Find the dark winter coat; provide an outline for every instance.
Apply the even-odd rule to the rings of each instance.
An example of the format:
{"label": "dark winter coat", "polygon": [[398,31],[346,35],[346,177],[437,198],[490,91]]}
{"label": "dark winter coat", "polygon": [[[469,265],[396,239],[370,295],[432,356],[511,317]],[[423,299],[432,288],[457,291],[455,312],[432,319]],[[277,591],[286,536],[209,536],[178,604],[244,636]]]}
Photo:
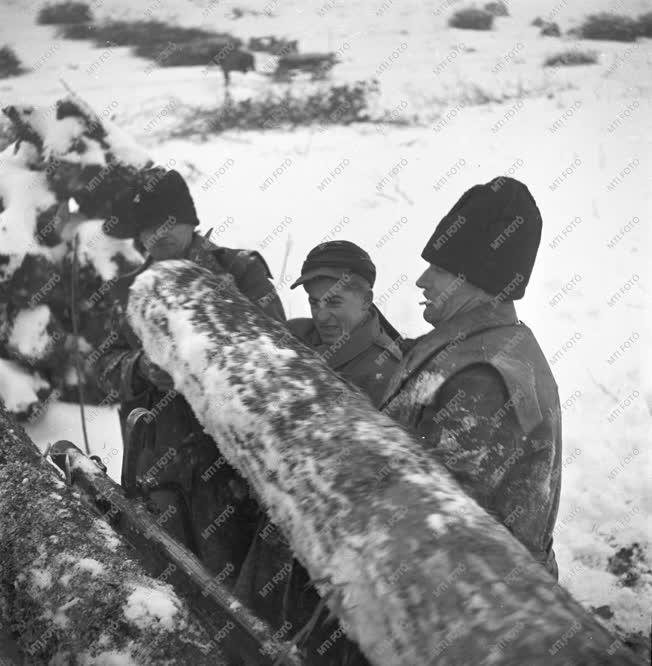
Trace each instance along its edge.
{"label": "dark winter coat", "polygon": [[498,305],[486,304],[453,318],[417,340],[405,357],[384,398],[381,408],[420,438],[426,447],[432,450],[472,496],[507,526],[512,532],[553,575],[558,574],[551,540],[559,503],[561,460],[561,417],[557,386],[546,359],[530,329],[517,319],[513,302]]}
{"label": "dark winter coat", "polygon": [[324,361],[341,376],[357,386],[370,397],[375,406],[379,404],[392,377],[398,368],[402,355],[399,347],[382,327],[377,312],[373,309],[369,318],[346,338],[342,337],[342,342],[330,346],[322,342],[312,318],[299,318],[288,320],[287,325],[291,332],[308,346],[318,352]]}
{"label": "dark winter coat", "polygon": [[[138,271],[121,279],[114,289],[117,298],[107,330],[107,339],[112,345],[96,362],[98,378],[104,390],[117,392],[121,401],[120,418],[124,438],[127,418],[132,409],[143,406],[156,416],[151,424],[153,447],[144,447],[131,473],[151,480],[158,489],[150,494],[151,505],[165,516],[165,527],[218,573],[229,562],[242,562],[253,536],[256,517],[256,504],[247,498],[246,485],[221,456],[214,441],[206,435],[183,396],[174,391],[162,392],[138,374],[138,361],[143,352],[139,340],[128,324],[125,316],[128,288],[136,276],[152,264],[149,259]],[[271,275],[262,257],[256,252],[219,247],[195,234],[186,258],[216,274],[231,273],[239,289],[272,317],[284,321],[285,317],[282,305],[270,280]],[[123,466],[123,482],[127,471]],[[219,516],[226,509],[228,515]]]}

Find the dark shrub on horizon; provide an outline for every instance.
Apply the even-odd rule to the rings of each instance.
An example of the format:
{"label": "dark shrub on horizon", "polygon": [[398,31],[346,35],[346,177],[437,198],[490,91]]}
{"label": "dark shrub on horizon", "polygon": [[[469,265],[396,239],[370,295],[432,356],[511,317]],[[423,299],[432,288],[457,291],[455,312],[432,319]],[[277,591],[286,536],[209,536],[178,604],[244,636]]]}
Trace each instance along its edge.
{"label": "dark shrub on horizon", "polygon": [[558,24],[554,22],[545,22],[542,27],[540,33],[541,36],[550,36],[557,37],[561,36],[561,31]]}
{"label": "dark shrub on horizon", "polygon": [[73,39],[92,39],[99,47],[104,47],[109,43],[115,46],[136,46],[144,52],[149,48],[154,52],[169,43],[182,44],[209,38],[224,38],[224,41],[235,40],[240,44],[240,40],[225,33],[210,32],[199,28],[188,28],[172,25],[159,21],[132,21],[116,20],[87,26],[83,25],[74,25],[62,26],[60,33],[64,38]]}
{"label": "dark shrub on horizon", "polygon": [[328,125],[347,125],[358,122],[370,122],[369,108],[369,97],[377,92],[378,86],[376,80],[370,80],[316,89],[306,95],[296,96],[288,89],[281,93],[272,91],[261,97],[235,101],[230,100],[215,110],[190,109],[187,117],[180,123],[179,127],[171,132],[171,137],[202,137],[234,129],[245,130],[277,129],[281,127],[292,127],[317,124],[324,128]]}
{"label": "dark shrub on horizon", "polygon": [[635,40],[639,33],[639,27],[637,21],[629,17],[622,15],[618,15],[605,12],[588,16],[579,28],[579,35],[585,39],[631,42]]}
{"label": "dark shrub on horizon", "polygon": [[448,20],[448,25],[453,28],[476,30],[491,30],[493,23],[494,15],[483,9],[467,8],[456,11]]}
{"label": "dark shrub on horizon", "polygon": [[15,76],[24,73],[24,70],[19,59],[11,47],[7,46],[0,47],[0,79]]}
{"label": "dark shrub on horizon", "polygon": [[597,64],[598,60],[598,55],[592,51],[569,50],[547,57],[544,63],[544,67],[572,66],[592,64]]}
{"label": "dark shrub on horizon", "polygon": [[637,20],[638,35],[644,37],[652,37],[652,11],[645,13],[640,15]]}
{"label": "dark shrub on horizon", "polygon": [[502,17],[509,16],[509,12],[506,4],[501,0],[499,0],[494,2],[490,2],[484,5],[484,9],[496,17]]}
{"label": "dark shrub on horizon", "polygon": [[79,24],[88,22],[93,20],[92,13],[89,7],[86,3],[69,1],[46,5],[41,8],[37,16],[37,23],[42,25],[65,24]]}

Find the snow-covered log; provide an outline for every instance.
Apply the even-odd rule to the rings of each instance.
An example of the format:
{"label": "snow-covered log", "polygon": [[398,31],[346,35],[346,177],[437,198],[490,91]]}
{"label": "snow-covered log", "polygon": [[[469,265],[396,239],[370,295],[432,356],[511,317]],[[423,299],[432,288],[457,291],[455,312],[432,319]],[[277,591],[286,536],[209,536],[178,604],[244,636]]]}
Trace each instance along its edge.
{"label": "snow-covered log", "polygon": [[132,288],[128,315],[149,356],[173,376],[176,390],[182,392],[229,462],[243,474],[285,536],[348,633],[376,666],[399,666],[479,664],[575,665],[634,664],[638,661],[531,559],[529,552],[465,493],[438,460],[389,417],[374,410],[368,399],[338,378],[318,357],[242,297],[228,276],[216,278],[189,262],[160,262],[137,278]]}
{"label": "snow-covered log", "polygon": [[0,622],[14,631],[26,664],[169,664],[225,664],[210,638],[191,616],[187,607],[166,582],[167,575],[165,571],[156,579],[149,576],[133,558],[133,553],[108,525],[80,503],[78,494],[64,484],[53,466],[45,460],[21,428],[8,415],[0,402],[0,586],[3,602],[0,606]]}

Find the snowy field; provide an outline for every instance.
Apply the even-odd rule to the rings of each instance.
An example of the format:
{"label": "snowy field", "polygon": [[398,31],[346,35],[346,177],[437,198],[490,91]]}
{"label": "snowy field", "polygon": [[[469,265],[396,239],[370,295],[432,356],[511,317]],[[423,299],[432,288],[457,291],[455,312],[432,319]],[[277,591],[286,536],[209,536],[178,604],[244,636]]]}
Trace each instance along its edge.
{"label": "snowy field", "polygon": [[[220,72],[203,75],[201,66],[151,70],[151,62],[131,56],[127,48],[112,49],[108,58],[87,42],[57,40],[51,28],[34,25],[34,3],[3,1],[0,7],[0,43],[9,43],[34,73],[0,81],[1,105],[16,103],[50,104],[62,94],[61,77],[100,111],[111,108],[118,123],[151,151],[161,164],[174,164],[191,184],[203,230],[214,229],[212,239],[219,244],[261,250],[273,270],[289,316],[306,316],[309,311],[304,292],[288,289],[309,249],[325,239],[349,239],[367,248],[378,266],[376,301],[404,336],[425,333],[415,281],[426,266],[418,255],[437,222],[467,187],[505,173],[524,181],[535,196],[545,221],[541,248],[526,298],[516,305],[520,316],[535,332],[552,366],[563,403],[564,458],[562,496],[556,535],[560,580],[585,606],[599,609],[608,626],[649,637],[652,582],[650,547],[650,416],[652,412],[652,368],[646,348],[650,342],[650,268],[652,39],[630,43],[581,41],[580,48],[598,52],[598,65],[544,69],[544,57],[578,45],[571,38],[542,38],[530,23],[537,14],[558,22],[564,32],[590,13],[611,8],[633,16],[651,8],[648,1],[535,0],[510,6],[511,17],[497,19],[491,33],[447,29],[446,20],[456,2],[413,0],[274,0],[230,3],[159,0],[141,4],[120,0],[90,2],[97,17],[154,18],[230,32],[244,38],[269,34],[298,40],[301,51],[338,50],[342,62],[331,73],[335,83],[378,77],[381,89],[373,108],[406,118],[408,126],[372,124],[226,133],[206,138],[168,139],[190,105],[213,108],[224,98]],[[42,445],[63,437],[82,444],[78,406],[58,403],[29,432]],[[115,413],[104,408],[88,420],[92,448],[107,461],[113,477],[120,478],[119,430]],[[261,73],[235,74],[233,92],[236,99],[261,93],[273,85]],[[274,13],[227,18],[233,6]],[[280,275],[289,248],[286,276]],[[265,183],[283,165],[282,174]]]}

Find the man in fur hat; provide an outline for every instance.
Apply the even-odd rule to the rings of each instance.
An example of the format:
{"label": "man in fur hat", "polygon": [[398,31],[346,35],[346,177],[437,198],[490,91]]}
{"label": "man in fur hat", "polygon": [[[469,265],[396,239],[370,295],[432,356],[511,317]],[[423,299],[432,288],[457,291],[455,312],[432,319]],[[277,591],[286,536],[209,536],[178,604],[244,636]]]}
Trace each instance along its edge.
{"label": "man in fur hat", "polygon": [[422,439],[424,446],[433,452],[480,505],[496,516],[553,576],[558,574],[551,540],[559,503],[561,460],[561,414],[557,386],[547,361],[531,330],[517,318],[514,301],[523,297],[533,267],[541,236],[542,218],[534,199],[525,184],[510,178],[498,178],[468,190],[441,221],[421,254],[428,266],[416,283],[424,292],[424,319],[435,328],[411,343],[380,407]]}
{"label": "man in fur hat", "polygon": [[[116,340],[97,362],[100,383],[106,391],[115,390],[121,398],[120,417],[125,443],[122,473],[122,484],[130,491],[146,497],[154,511],[165,516],[165,526],[170,533],[196,553],[214,572],[221,572],[229,563],[233,569],[225,579],[227,585],[235,576],[253,536],[257,505],[248,497],[246,484],[221,456],[215,442],[206,435],[183,396],[174,391],[171,377],[148,358],[125,318],[128,287],[136,276],[154,262],[169,259],[188,259],[216,274],[230,273],[241,292],[273,318],[285,322],[284,310],[272,283],[269,270],[262,256],[256,252],[219,247],[195,233],[199,222],[187,184],[178,172],[155,168],[148,171],[143,183],[127,192],[115,202],[111,216],[104,224],[105,233],[122,238],[134,238],[147,253],[147,260],[137,272],[121,279],[115,288],[117,298],[108,328],[108,339]],[[127,419],[131,411],[139,406],[150,411],[137,425],[139,436],[127,439]]]}

